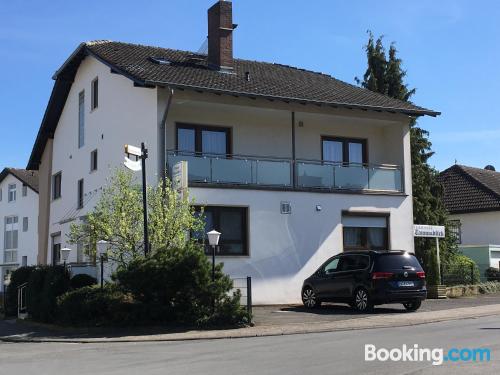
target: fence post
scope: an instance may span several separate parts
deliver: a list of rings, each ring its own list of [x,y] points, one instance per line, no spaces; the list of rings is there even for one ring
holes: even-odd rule
[[[249,276],[247,276],[247,311],[250,316],[252,313],[252,292],[251,277]]]

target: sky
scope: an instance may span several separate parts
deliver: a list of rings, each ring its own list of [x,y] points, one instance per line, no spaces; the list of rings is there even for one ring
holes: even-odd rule
[[[442,112],[438,118],[426,117],[419,119],[419,126],[429,131],[435,154],[429,162],[439,170],[443,170],[455,163],[479,167],[491,164],[500,169],[500,128],[496,110],[500,105],[500,76],[498,68],[500,59],[500,1],[421,0],[417,1],[385,0],[374,1],[290,0],[233,0],[234,23],[240,24],[234,34],[235,57],[260,61],[275,62],[326,73],[352,84],[356,75],[361,78],[366,68],[366,59],[363,48],[367,40],[367,29],[377,35],[384,35],[385,43],[395,42],[408,74],[407,83],[418,90],[412,101],[421,106]],[[207,10],[216,0],[86,0],[14,1],[0,0],[0,166],[25,168],[53,86],[52,75],[81,41],[104,39],[197,51],[207,35]]]

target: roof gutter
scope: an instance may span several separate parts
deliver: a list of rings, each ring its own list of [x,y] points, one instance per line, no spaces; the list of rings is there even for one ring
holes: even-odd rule
[[[426,115],[435,117],[441,114],[441,112],[426,110],[410,110],[401,108],[372,106],[337,102],[328,102],[311,100],[291,97],[274,96],[237,91],[218,89],[213,89],[201,86],[180,84],[168,82],[146,80],[144,84],[165,87],[173,87],[181,89],[189,89],[217,94],[223,94],[235,96],[240,96],[252,98],[261,98],[269,100],[278,100],[286,102],[294,102],[305,105],[307,104],[311,104],[319,106],[329,106],[337,108],[357,109],[367,111],[369,110],[379,112],[401,113],[412,116],[422,116]]]

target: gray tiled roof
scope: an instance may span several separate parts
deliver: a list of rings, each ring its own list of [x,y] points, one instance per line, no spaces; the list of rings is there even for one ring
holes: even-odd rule
[[[28,186],[33,190],[38,193],[38,171],[29,170],[13,168],[4,168],[0,175],[0,182],[4,180],[4,179],[8,174],[12,174],[14,176],[19,180]]]
[[[440,173],[439,178],[444,188],[444,204],[450,213],[462,213],[500,210],[500,172],[460,165],[455,165]]]
[[[252,61],[238,59],[234,59],[234,74],[221,73],[207,68],[206,56],[186,51],[109,41],[86,42],[86,47],[96,56],[137,80],[152,85],[162,84],[174,86],[189,87],[254,96],[283,99],[366,108],[375,108],[415,114],[424,114],[435,115],[439,113],[412,104],[385,96],[338,80],[328,75],[279,64]],[[168,60],[170,64],[159,64],[152,61],[150,57],[159,57]],[[249,72],[249,81],[245,78]]]

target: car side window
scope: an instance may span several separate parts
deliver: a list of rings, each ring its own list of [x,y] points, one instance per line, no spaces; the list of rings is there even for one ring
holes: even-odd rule
[[[341,265],[339,270],[342,271],[351,271],[357,269],[357,256],[353,255],[346,255],[342,257]]]
[[[356,269],[363,270],[361,269],[366,269],[369,265],[370,261],[370,257],[366,255],[360,255],[358,256],[357,257],[357,264]]]
[[[324,267],[324,272],[327,274],[337,271],[339,264],[339,262],[340,258],[336,258],[328,262]]]

